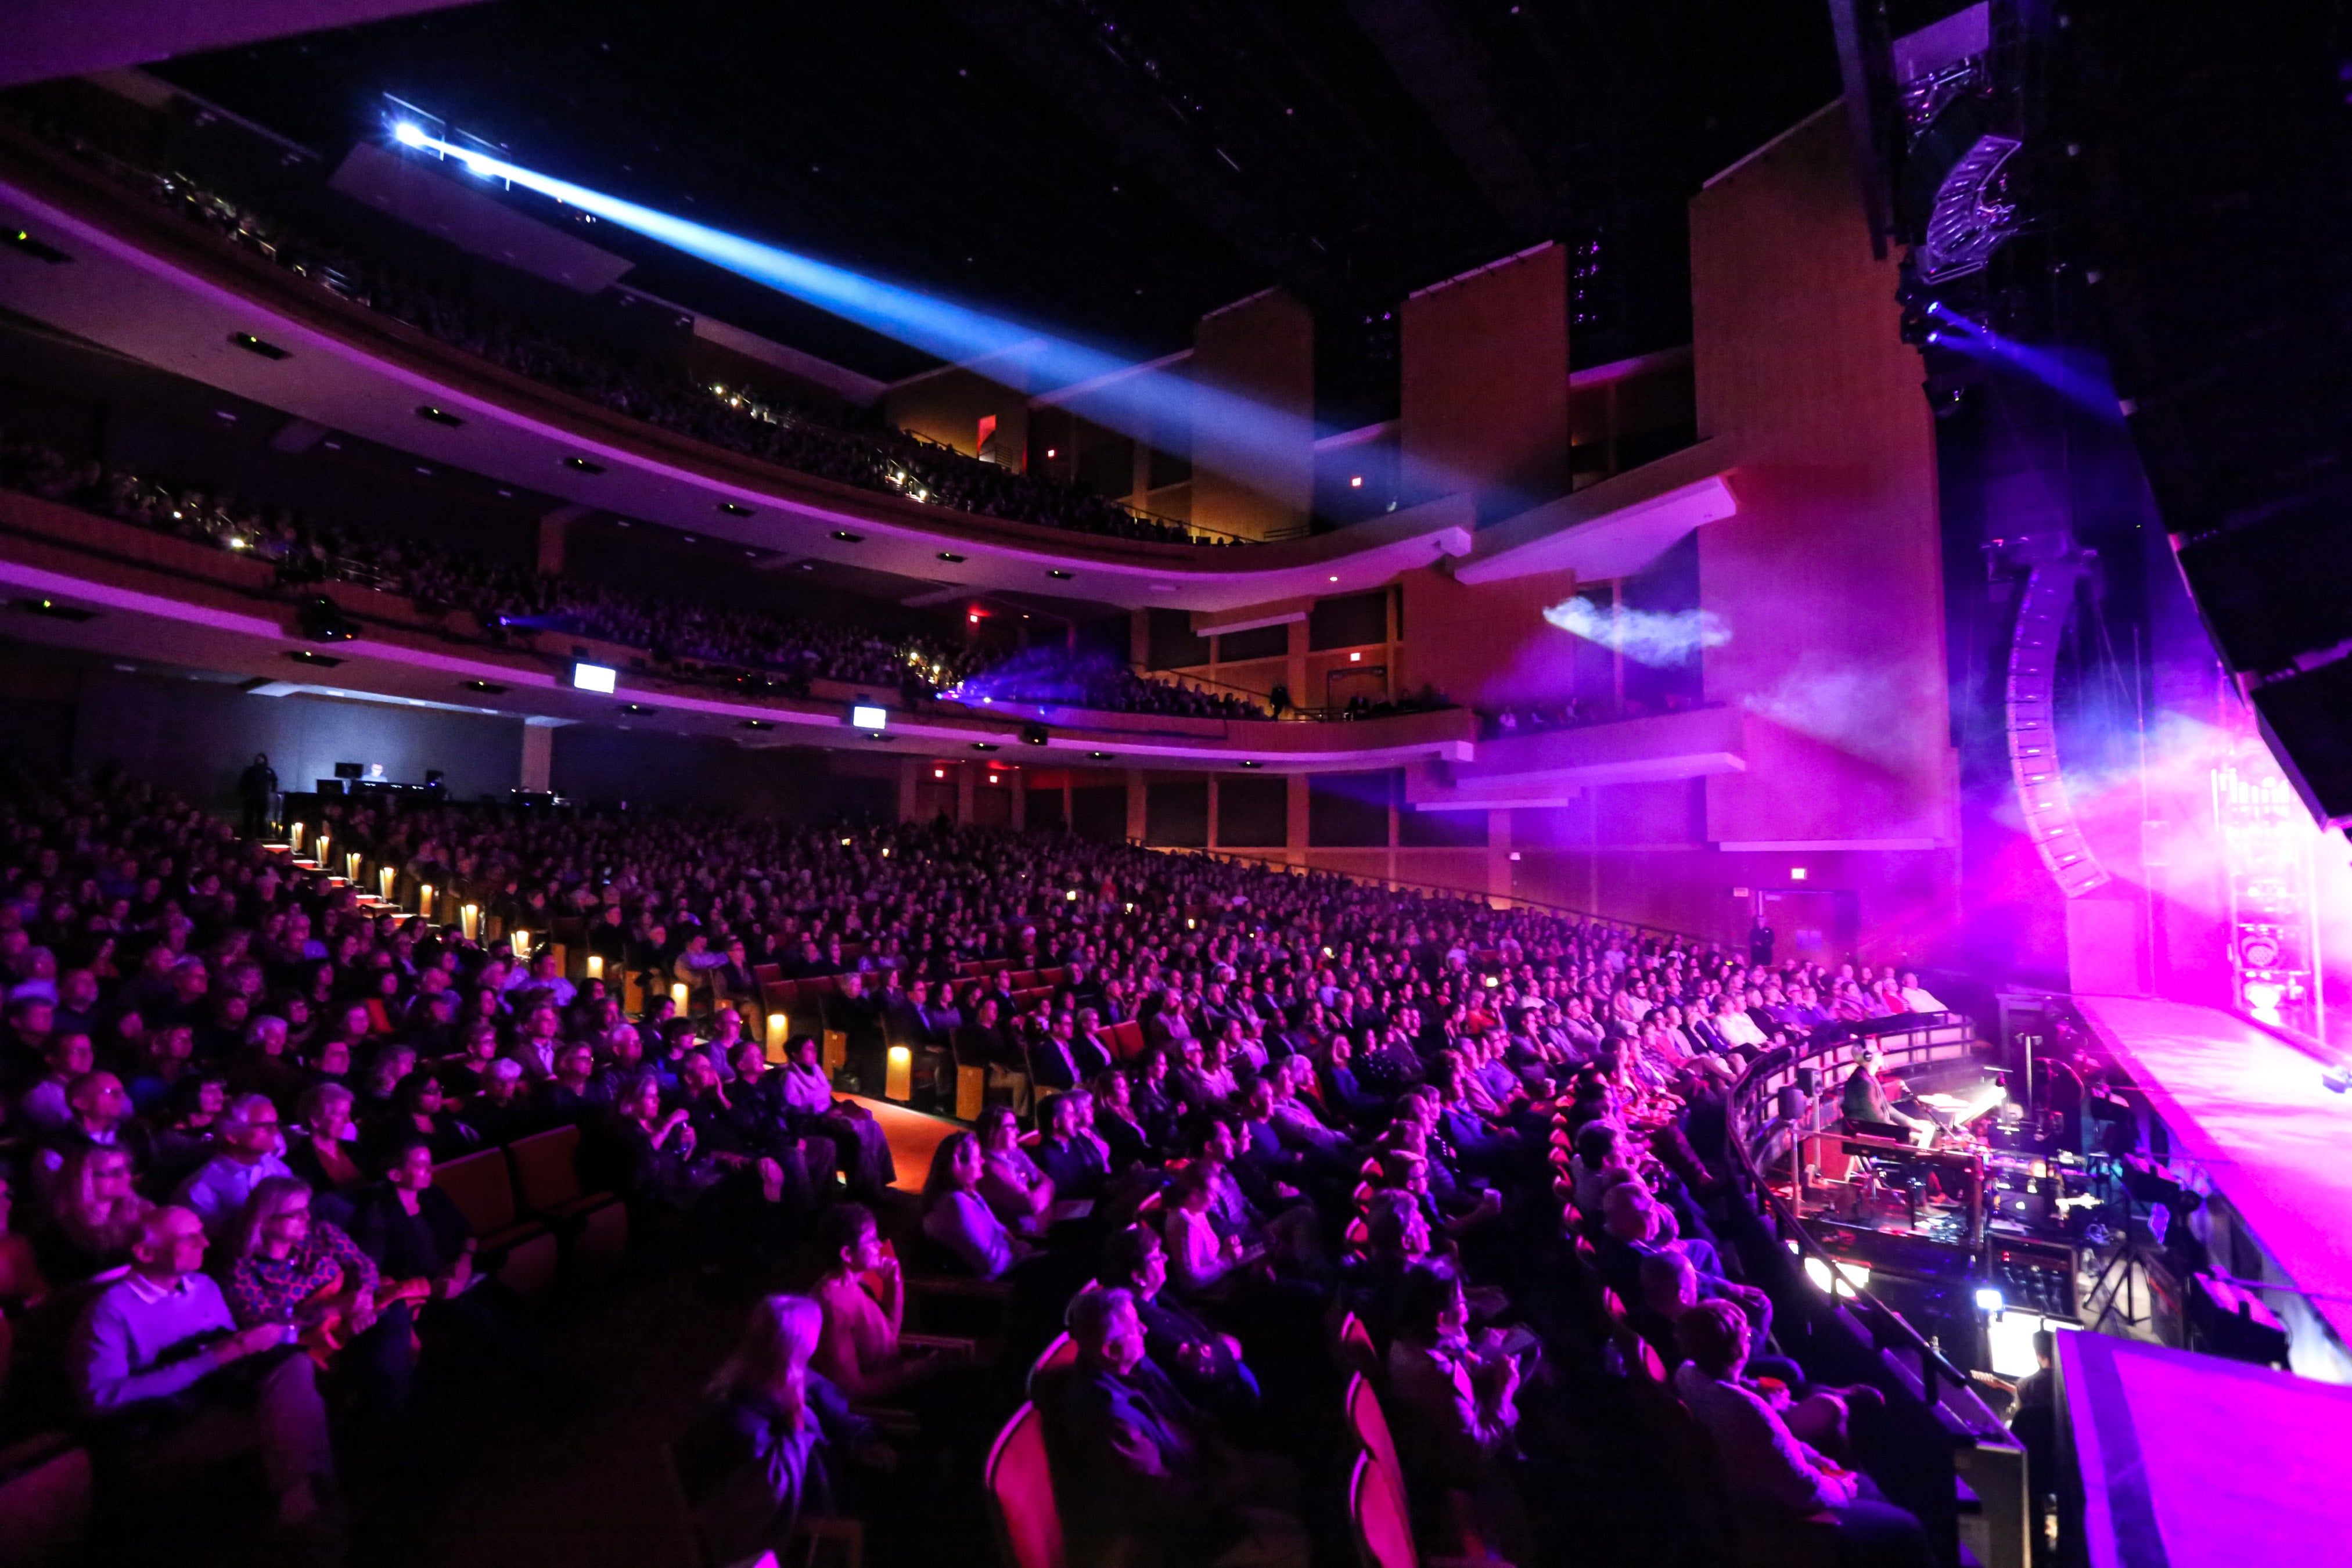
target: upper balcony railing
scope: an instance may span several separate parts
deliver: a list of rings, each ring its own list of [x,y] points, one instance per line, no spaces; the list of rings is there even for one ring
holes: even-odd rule
[[[841,419],[742,387],[704,383],[682,373],[649,370],[591,343],[555,335],[535,321],[482,306],[452,280],[370,259],[315,214],[307,231],[177,169],[148,165],[50,122],[18,121],[19,132],[235,247],[352,304],[376,311],[504,370],[682,436],[812,476],[968,514],[1124,540],[1224,547],[1253,542],[1030,476],[885,426]]]

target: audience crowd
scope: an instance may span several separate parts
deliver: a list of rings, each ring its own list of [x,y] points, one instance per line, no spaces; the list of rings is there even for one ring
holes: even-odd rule
[[[887,1526],[875,1479],[943,1443],[964,1486],[1014,1395],[908,1321],[918,1283],[954,1279],[1003,1304],[1003,1344],[1032,1351],[1066,1322],[1070,1340],[1031,1383],[1074,1564],[1110,1561],[1143,1538],[1167,1563],[1299,1563],[1330,1522],[1341,1368],[1363,1373],[1386,1405],[1415,1534],[1436,1555],[1479,1540],[1517,1563],[1587,1561],[1591,1531],[1561,1503],[1602,1464],[1588,1423],[1597,1387],[1643,1385],[1712,1444],[1714,1462],[1664,1444],[1651,1531],[1672,1536],[1719,1507],[1748,1534],[1832,1530],[1857,1563],[1926,1563],[1925,1537],[1864,1475],[1874,1392],[1813,1386],[1772,1339],[1790,1267],[1725,1150],[1727,1085],[1775,1044],[1907,1009],[1894,976],[1748,955],[1555,915],[1070,838],[910,825],[822,830],[711,815],[556,813],[352,803],[328,810],[334,847],[479,913],[479,941],[374,902],[149,786],[105,776],[0,795],[0,1101],[9,1142],[0,1303],[20,1325],[0,1426],[75,1427],[98,1457],[107,1519],[129,1528],[128,1499],[257,1456],[274,1531],[327,1557],[352,1529],[346,1488],[404,1427],[415,1389],[459,1365],[557,1411],[572,1388],[498,1255],[436,1182],[436,1168],[547,1129],[578,1127],[582,1185],[618,1194],[641,1259],[760,1289],[797,1258],[801,1289],[763,1298],[674,1461],[713,1561],[735,1561],[838,1513]],[[915,1105],[964,1119],[922,1172],[902,1171],[865,1104],[901,1071]]]
[[[1031,647],[991,666],[976,652],[919,631],[884,636],[867,627],[839,625],[513,566],[416,540],[380,538],[232,496],[170,487],[126,468],[73,460],[44,441],[0,437],[0,485],[275,564],[282,584],[348,581],[407,598],[423,612],[459,610],[478,616],[488,636],[499,639],[540,629],[586,636],[646,650],[655,664],[675,674],[733,680],[745,670],[803,690],[812,678],[921,694],[963,683],[967,702],[1053,702],[1101,710],[1231,719],[1267,718],[1265,706],[1241,694],[1204,692],[1142,676],[1107,656],[1074,656],[1055,647]]]
[[[495,307],[465,286],[456,266],[433,269],[420,238],[398,266],[366,253],[373,246],[322,206],[308,215],[307,233],[179,170],[142,163],[73,132],[43,123],[31,128],[110,176],[244,249],[333,292],[522,376],[677,433],[806,474],[979,515],[1111,537],[1176,543],[1243,543],[1135,511],[1122,504],[961,453],[888,426],[871,409],[790,405],[747,391],[701,383],[679,369],[626,361],[617,351],[571,337],[512,310]]]

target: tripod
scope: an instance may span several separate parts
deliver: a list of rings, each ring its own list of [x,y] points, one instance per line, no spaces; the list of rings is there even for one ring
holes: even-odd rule
[[[2137,1205],[2126,1197],[2120,1241],[2101,1266],[2099,1273],[2081,1304],[2081,1317],[2092,1332],[2105,1332],[2110,1318],[2116,1318],[2125,1330],[2146,1328],[2155,1321],[2154,1289],[2149,1285],[2147,1298],[2142,1301],[2142,1280],[2147,1275],[2155,1245],[2139,1215]]]

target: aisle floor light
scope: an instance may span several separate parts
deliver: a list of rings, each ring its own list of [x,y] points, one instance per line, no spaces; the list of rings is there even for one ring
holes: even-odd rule
[[[480,913],[479,907],[473,903],[464,903],[460,909],[460,924],[462,935],[468,942],[477,939]]]
[[[911,1049],[905,1046],[888,1047],[886,1071],[885,1096],[891,1100],[904,1102],[911,1099]]]
[[[396,868],[388,865],[381,868],[379,873],[380,897],[386,902],[393,901],[395,886]]]
[[[430,884],[420,884],[418,889],[418,915],[430,921],[434,912],[435,890]]]
[[[685,982],[673,982],[670,990],[671,1000],[678,1014],[682,1016],[688,1013],[689,994],[688,986]]]
[[[604,976],[604,959],[602,954],[591,953],[586,956],[586,977],[593,981],[601,981]]]

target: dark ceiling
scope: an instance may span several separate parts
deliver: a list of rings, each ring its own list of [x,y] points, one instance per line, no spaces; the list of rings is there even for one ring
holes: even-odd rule
[[[1687,339],[1684,203],[1703,179],[1833,98],[1839,87],[1824,0],[861,0],[852,5],[747,5],[739,0],[498,0],[487,5],[174,60],[156,68],[171,80],[336,158],[358,137],[382,134],[378,94],[393,91],[545,171],[1143,356],[1182,346],[1201,312],[1278,282],[1317,309],[1324,418],[1343,424],[1393,409],[1393,305],[1407,291],[1548,238],[1581,246],[1574,358],[1594,363]],[[629,281],[887,380],[929,362],[681,257],[646,246]]]

